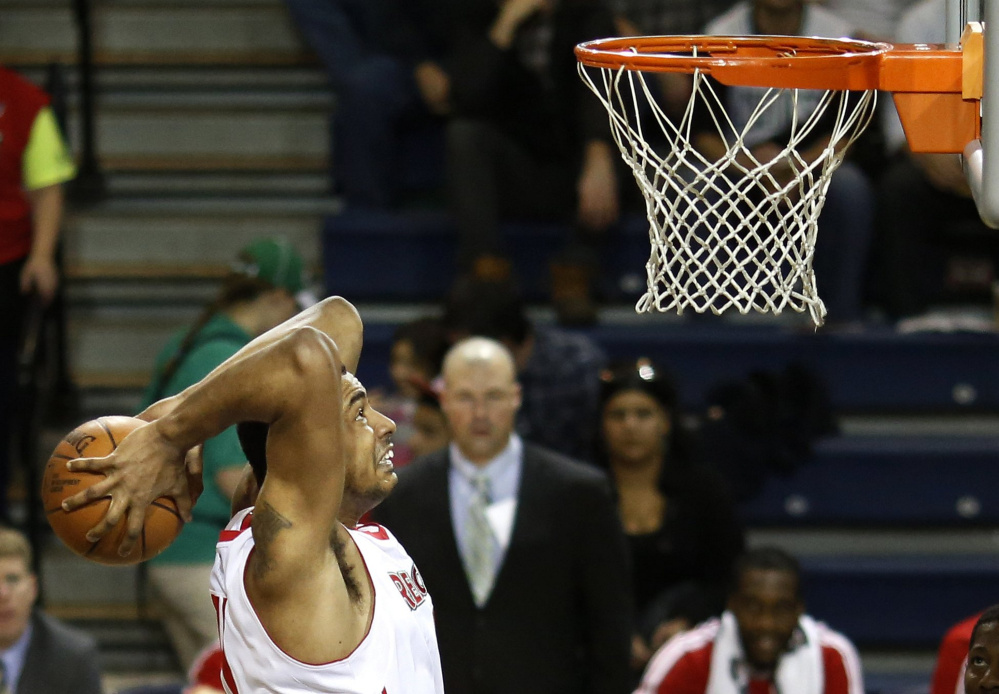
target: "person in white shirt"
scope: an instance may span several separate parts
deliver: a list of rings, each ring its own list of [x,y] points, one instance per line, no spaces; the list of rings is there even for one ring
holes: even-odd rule
[[[68,501],[70,509],[86,503],[94,494],[113,497],[108,514],[90,533],[95,538],[104,535],[128,511],[129,534],[121,549],[125,553],[141,532],[146,505],[159,496],[189,497],[189,475],[200,473],[196,458],[188,455],[200,442],[237,423],[248,441],[263,441],[263,446],[247,445],[250,462],[260,486],[254,507],[237,513],[220,538],[210,589],[218,611],[223,658],[222,680],[227,692],[311,692],[444,694],[431,602],[416,566],[392,536],[380,526],[356,526],[358,519],[388,495],[397,482],[392,463],[393,422],[368,406],[366,390],[354,376],[360,352],[363,326],[355,308],[336,296],[306,311],[250,343],[199,383],[145,411],[141,417],[152,421],[130,434],[108,458],[74,461],[74,468],[105,472],[108,479]]]

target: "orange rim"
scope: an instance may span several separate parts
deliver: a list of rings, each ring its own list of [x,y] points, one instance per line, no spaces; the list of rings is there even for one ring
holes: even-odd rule
[[[808,89],[865,90],[878,88],[881,59],[892,47],[888,44],[847,39],[771,36],[708,36],[693,35],[614,38],[602,39],[580,44],[575,50],[578,62],[591,67],[648,72],[706,73],[726,85]]]

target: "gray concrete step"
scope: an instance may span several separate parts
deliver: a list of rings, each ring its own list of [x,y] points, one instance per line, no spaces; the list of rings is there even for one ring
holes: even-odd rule
[[[309,58],[283,4],[278,0],[205,1],[175,0],[148,2],[129,0],[105,0],[93,3],[93,40],[97,61],[113,64],[246,63],[257,64],[301,62]],[[71,3],[48,1],[3,0],[0,6],[5,18],[0,27],[0,61],[6,64],[42,63],[52,61],[71,62],[75,59],[76,33]]]
[[[324,213],[338,209],[338,204],[323,198],[300,198],[297,207],[293,198],[222,200],[212,197],[201,199],[165,199],[127,204],[120,200],[72,215],[67,220],[64,237],[67,269],[71,277],[82,273],[85,266],[139,265],[144,264],[182,267],[187,265],[227,267],[240,249],[255,239],[266,236],[278,236],[288,239],[301,253],[308,268],[318,266],[320,259],[319,231]]]

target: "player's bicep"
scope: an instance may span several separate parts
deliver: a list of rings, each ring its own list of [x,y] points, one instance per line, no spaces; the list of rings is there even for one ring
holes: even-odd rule
[[[344,470],[342,449],[343,429],[339,373],[330,370],[340,368],[339,360],[329,358],[320,350],[318,354],[305,354],[308,379],[295,403],[270,424],[266,444],[267,473],[257,499],[252,526],[255,548],[256,578],[281,584],[285,575],[298,575],[320,565],[325,557],[342,498],[344,479]]]

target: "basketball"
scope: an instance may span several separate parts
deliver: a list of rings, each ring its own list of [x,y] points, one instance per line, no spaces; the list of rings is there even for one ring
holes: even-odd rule
[[[104,479],[104,474],[81,471],[69,471],[66,466],[68,461],[83,457],[102,457],[111,453],[128,434],[147,423],[136,418],[121,416],[106,416],[81,424],[64,437],[56,447],[49,459],[44,472],[41,491],[42,501],[49,523],[60,540],[78,555],[103,564],[118,565],[134,564],[152,558],[161,552],[176,538],[184,524],[174,499],[162,497],[153,502],[147,510],[142,535],[129,555],[119,556],[118,548],[126,532],[126,518],[122,519],[108,534],[95,543],[87,540],[86,533],[102,519],[111,503],[109,498],[98,499],[71,512],[63,511],[62,501]]]

